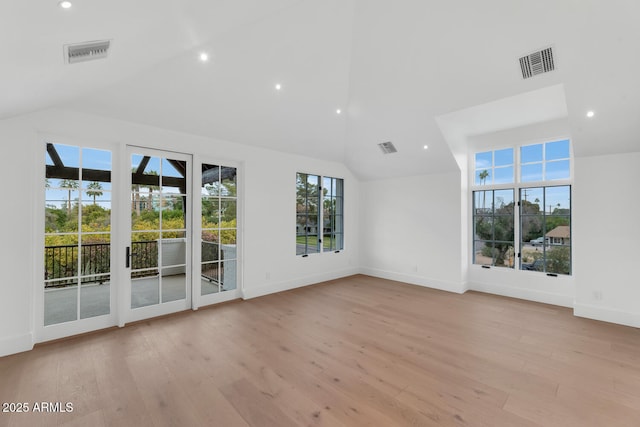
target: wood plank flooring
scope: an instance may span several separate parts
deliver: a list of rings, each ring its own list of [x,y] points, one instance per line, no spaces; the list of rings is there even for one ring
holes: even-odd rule
[[[0,358],[0,402],[72,402],[72,413],[0,413],[0,426],[288,426],[640,426],[640,330],[574,317],[569,309],[472,292],[460,295],[359,275],[247,301],[240,301],[39,346],[31,352]]]

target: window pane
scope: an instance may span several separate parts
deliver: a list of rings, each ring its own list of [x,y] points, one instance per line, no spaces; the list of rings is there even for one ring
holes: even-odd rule
[[[103,150],[94,149],[86,148],[82,148],[82,157],[83,169],[90,169],[104,171],[111,171],[111,152]]]
[[[214,228],[218,226],[219,220],[219,199],[214,197],[202,197],[201,203],[202,205],[202,227],[206,229],[207,228]]]
[[[509,167],[504,167],[494,169],[494,184],[514,183],[514,170],[512,166]]]
[[[492,182],[492,170],[490,169],[485,169],[483,170],[476,170],[475,177],[475,185],[480,185],[491,184]]]
[[[547,252],[547,262],[546,266],[547,272],[566,275],[571,274],[571,250],[570,246],[552,246]]]
[[[481,265],[494,265],[494,254],[493,243],[489,242],[481,241],[474,241],[474,264]]]
[[[538,164],[521,165],[521,182],[531,182],[542,181],[543,177],[542,170],[542,163],[536,163]]]
[[[225,260],[222,264],[222,270],[220,273],[220,281],[222,284],[221,291],[226,291],[236,289],[237,285],[237,281],[236,260]]]
[[[475,158],[475,169],[490,169],[492,166],[492,153],[493,152],[489,151],[488,152],[476,153]]]
[[[201,252],[201,261],[204,262],[218,261],[220,259],[219,248],[219,238],[217,233],[210,231],[202,231]]]
[[[537,215],[530,215],[521,217],[521,238],[523,245],[523,250],[529,248],[540,248],[544,245],[544,236],[543,225],[544,219],[541,212]]]
[[[521,147],[521,158],[520,162],[523,163],[541,162],[543,159],[543,144],[536,144],[534,145],[530,145]]]
[[[77,281],[73,284],[59,285],[56,282],[45,285],[44,298],[44,326],[77,320],[77,294],[78,290]]]
[[[551,180],[566,179],[570,178],[570,164],[569,160],[558,161],[548,162],[546,165],[546,180]]]
[[[509,214],[513,213],[514,199],[514,189],[507,189],[505,190],[497,190],[494,192],[495,196],[494,204],[495,203],[496,214],[502,214],[509,213]]]
[[[203,263],[201,267],[201,295],[205,295],[220,292],[219,274],[221,270],[220,262],[211,262],[209,263]]]
[[[80,151],[79,147],[70,146],[58,144],[53,144],[53,146],[63,164],[67,168],[80,168],[80,161],[79,157]]]
[[[237,185],[236,180],[237,172],[236,168],[230,167],[221,167],[221,177],[222,181],[221,190],[221,195],[227,197],[233,197],[237,196]]]
[[[80,317],[81,319],[110,314],[110,288],[109,275],[104,276],[98,276],[81,278],[80,299]]]
[[[495,161],[494,164],[495,167],[506,166],[512,165],[514,163],[513,158],[513,148],[507,148],[509,149],[496,150],[494,154]]]
[[[474,212],[478,214],[484,213],[488,213],[492,212],[493,194],[493,190],[487,191],[478,191],[474,192]]]
[[[544,189],[540,187],[534,188],[525,188],[521,189],[520,198],[522,202],[521,210],[521,214],[536,214],[544,209]]]
[[[45,265],[45,280],[72,278],[77,275],[78,259],[78,235],[74,234],[54,235],[45,235],[44,261]],[[68,280],[63,283],[59,281],[55,286],[62,286],[66,283],[72,283],[72,280]]]
[[[493,240],[494,238],[493,216],[476,216],[474,220],[474,233],[476,238],[484,240]]]
[[[220,167],[216,165],[202,164],[202,195],[212,195],[216,196],[220,194],[221,190],[220,177]]]
[[[232,222],[236,220],[236,207],[237,203],[235,199],[221,199],[220,204],[220,213],[222,222],[221,227],[227,228],[230,227],[236,227]]]
[[[545,160],[550,161],[548,160],[567,159],[570,157],[570,153],[569,140],[561,140],[563,141],[551,142],[545,144]]]
[[[570,186],[559,186],[555,187],[545,187],[545,203],[550,214],[570,214]]]

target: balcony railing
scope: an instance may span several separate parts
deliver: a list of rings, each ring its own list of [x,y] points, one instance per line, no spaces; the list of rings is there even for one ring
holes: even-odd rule
[[[82,245],[80,261],[78,263],[78,245],[67,245],[45,246],[45,288],[75,285],[80,275],[82,283],[102,283],[110,280],[110,243],[91,243]],[[144,277],[157,275],[158,241],[146,241],[132,242],[132,252],[136,254],[132,259],[132,270],[151,269],[133,273],[135,277]]]
[[[81,245],[81,256],[80,263],[78,263],[78,245],[67,245],[45,246],[45,288],[50,288],[77,285],[79,276],[82,284],[95,283],[101,284],[110,280],[110,243],[91,243]],[[131,242],[132,256],[131,265],[133,278],[140,278],[158,275],[158,240]],[[223,273],[222,262],[225,254],[221,251],[218,243],[202,241],[202,273],[203,278],[213,282],[223,283]],[[77,273],[80,267],[80,274]]]

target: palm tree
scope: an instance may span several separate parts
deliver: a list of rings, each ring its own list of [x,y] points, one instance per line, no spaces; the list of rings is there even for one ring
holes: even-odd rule
[[[79,184],[77,180],[65,179],[60,182],[60,187],[63,188],[67,189],[68,193],[67,212],[68,215],[72,214],[71,213],[71,191],[78,188]]]
[[[481,185],[484,185],[489,174],[487,170],[483,170],[483,171],[479,173],[479,177],[481,181]],[[484,212],[486,204],[486,191],[483,191],[483,208],[482,206],[483,212]]]
[[[102,185],[98,182],[97,181],[93,181],[88,185],[86,194],[93,197],[93,204],[96,205],[96,197],[99,196],[103,195],[102,189],[103,189]]]

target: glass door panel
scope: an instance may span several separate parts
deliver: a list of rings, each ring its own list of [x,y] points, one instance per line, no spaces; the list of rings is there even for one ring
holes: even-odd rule
[[[237,289],[236,265],[237,255],[237,169],[233,167],[210,164],[202,164],[202,182],[200,194],[202,214],[201,223],[202,228],[200,270],[201,295],[208,295]]]
[[[154,306],[161,306],[166,303],[177,302],[183,303],[156,310],[148,315],[157,315],[188,308],[190,304],[190,242],[191,228],[187,209],[189,201],[189,183],[190,157],[181,154],[134,148],[130,148],[131,170],[131,223],[129,260],[131,287],[131,309]],[[135,317],[148,317],[143,314],[139,314]]]
[[[50,143],[46,143],[45,187],[45,237],[44,260],[44,326],[48,326],[111,314],[111,190],[112,155],[110,151]]]

